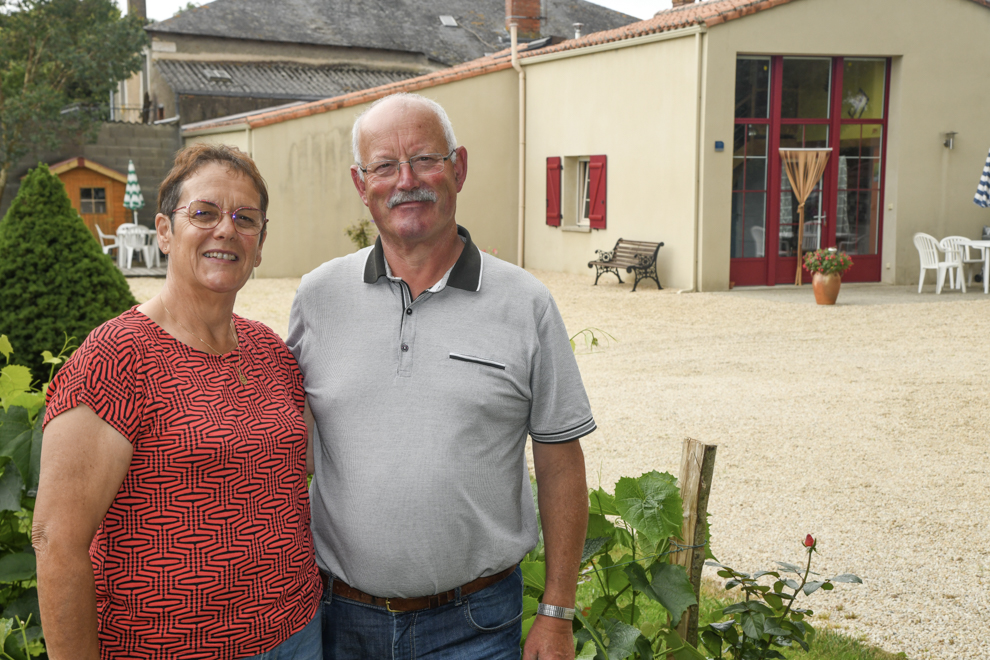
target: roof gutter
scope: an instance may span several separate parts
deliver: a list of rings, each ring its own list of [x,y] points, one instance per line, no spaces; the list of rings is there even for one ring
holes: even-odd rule
[[[220,126],[213,126],[202,128],[182,128],[182,137],[190,137],[215,134],[241,132],[250,128],[250,123],[246,121],[228,124]]]
[[[563,50],[527,57],[521,60],[522,65],[526,66],[551,61],[583,56],[601,52],[639,46],[646,44],[692,36],[696,34],[707,34],[708,28],[704,25],[692,25],[687,27],[613,41],[605,43]]]
[[[520,268],[524,268],[525,230],[525,191],[526,169],[526,77],[518,56],[517,23],[513,22],[510,26],[511,48],[511,57],[512,67],[518,72],[518,107],[519,111],[518,128],[519,139],[518,154],[518,192],[517,249],[517,264]]]

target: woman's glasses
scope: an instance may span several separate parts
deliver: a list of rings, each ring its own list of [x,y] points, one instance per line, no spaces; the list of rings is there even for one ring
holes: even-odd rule
[[[174,210],[172,215],[186,209],[188,220],[193,226],[203,229],[209,229],[216,226],[226,212],[213,202],[202,200],[196,200]],[[268,220],[260,209],[252,207],[239,207],[229,213],[235,229],[238,233],[249,236],[258,235],[264,228]]]

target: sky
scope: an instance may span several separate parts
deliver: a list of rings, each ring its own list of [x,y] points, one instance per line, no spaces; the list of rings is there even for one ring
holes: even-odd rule
[[[671,0],[593,0],[597,4],[640,18],[650,18],[657,10],[671,7]],[[146,0],[147,12],[150,19],[158,21],[170,18],[178,9],[187,5],[189,0]],[[122,12],[126,14],[127,0],[116,0]],[[206,3],[203,2],[193,2],[197,5]]]

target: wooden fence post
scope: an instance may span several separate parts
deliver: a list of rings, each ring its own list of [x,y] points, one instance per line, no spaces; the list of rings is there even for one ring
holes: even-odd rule
[[[680,475],[679,482],[683,506],[682,544],[686,546],[701,546],[705,541],[707,508],[714,468],[717,445],[708,444],[687,437],[683,443]],[[685,567],[699,602],[702,572],[705,558],[705,547],[696,547],[671,555],[671,563]],[[698,643],[698,626],[699,608],[693,605],[683,615],[676,629],[681,638],[695,647]]]

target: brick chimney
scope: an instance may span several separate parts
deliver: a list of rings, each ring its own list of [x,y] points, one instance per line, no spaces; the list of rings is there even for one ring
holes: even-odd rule
[[[689,4],[693,4],[695,0],[672,0],[672,7],[675,8],[685,5]]]
[[[146,0],[128,0],[128,15],[136,15],[142,19],[147,19]]]
[[[540,37],[541,29],[541,0],[506,0],[506,30],[513,21],[518,25],[518,34],[521,39],[535,39]]]

